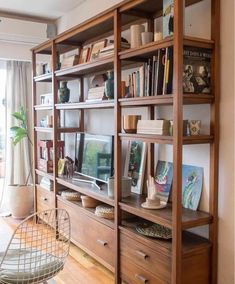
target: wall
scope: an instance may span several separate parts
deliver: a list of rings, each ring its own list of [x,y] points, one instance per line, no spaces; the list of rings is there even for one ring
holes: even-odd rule
[[[221,30],[222,37],[221,42],[221,100],[220,109],[221,113],[220,128],[221,133],[220,142],[219,182],[219,268],[218,270],[219,278],[218,284],[233,284],[234,282],[234,194],[234,100],[234,66],[233,62],[234,54],[234,0],[221,0],[221,19],[222,17]],[[61,32],[74,25],[78,24],[104,10],[121,1],[109,0],[104,0],[100,1],[98,6],[96,0],[87,0],[58,21],[58,30]],[[204,0],[203,2],[187,9],[185,20],[186,33],[208,38],[210,35],[210,0]],[[206,171],[208,171],[208,161],[205,162],[204,154],[208,155],[208,150],[207,146],[203,146],[198,149],[194,149],[197,154],[193,157],[195,165],[202,163]],[[185,108],[185,116],[194,116],[203,117],[206,122],[206,127],[208,127],[209,110],[204,106],[194,109],[192,114],[190,109]],[[208,206],[208,181],[206,181],[206,191],[204,191],[203,201],[201,205],[204,208]],[[186,155],[184,151],[184,160],[189,160],[187,149],[186,150]]]

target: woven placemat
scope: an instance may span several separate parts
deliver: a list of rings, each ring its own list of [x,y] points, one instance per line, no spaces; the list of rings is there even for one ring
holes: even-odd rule
[[[137,232],[141,234],[149,237],[167,239],[172,239],[172,231],[168,228],[158,224],[150,223],[140,223],[136,225],[136,228]]]
[[[114,207],[106,205],[100,205],[96,207],[95,214],[100,217],[108,219],[114,219]]]
[[[67,200],[72,201],[79,201],[81,200],[81,196],[80,193],[72,191],[62,191],[61,193],[61,197]]]

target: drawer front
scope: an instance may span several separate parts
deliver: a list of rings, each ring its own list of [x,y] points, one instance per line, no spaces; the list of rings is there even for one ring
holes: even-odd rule
[[[159,278],[170,282],[171,268],[171,261],[169,257],[165,255],[155,251],[141,243],[129,237],[123,233],[121,233],[120,241],[121,241],[120,245],[121,251],[122,256],[130,259],[131,263],[135,263],[135,264],[157,276]]]
[[[37,187],[37,211],[41,211],[50,209],[55,208],[54,197],[54,193],[52,192],[50,192],[38,186]]]
[[[100,223],[88,216],[82,212],[83,210],[79,208],[70,207],[70,206],[59,200],[58,201],[58,208],[63,208],[67,210],[70,216],[71,224],[71,235],[73,240],[88,249],[93,255],[97,256],[103,260],[108,264],[114,268],[114,230]]]
[[[121,277],[126,283],[131,284],[168,284],[171,282],[161,280],[156,276],[150,272],[134,264],[131,259],[130,259],[125,256],[121,255]],[[150,269],[155,270],[155,267],[150,267]]]

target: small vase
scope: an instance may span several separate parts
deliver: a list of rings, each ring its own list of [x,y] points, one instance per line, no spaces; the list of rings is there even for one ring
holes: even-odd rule
[[[105,94],[108,99],[114,99],[114,73],[113,71],[109,71],[107,75],[108,79],[105,82]]]
[[[61,82],[61,86],[58,91],[59,93],[59,99],[60,103],[65,103],[69,102],[70,96],[70,90],[67,86],[67,82],[66,81],[62,81],[64,82]]]

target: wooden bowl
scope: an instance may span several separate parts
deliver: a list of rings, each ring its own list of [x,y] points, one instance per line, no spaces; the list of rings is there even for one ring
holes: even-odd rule
[[[136,133],[137,129],[137,124],[139,119],[140,121],[141,117],[140,115],[124,115],[123,118],[123,128],[126,133]]]
[[[94,208],[101,203],[99,202],[101,201],[99,201],[88,196],[82,195],[81,198],[82,202],[82,206],[85,208]]]

